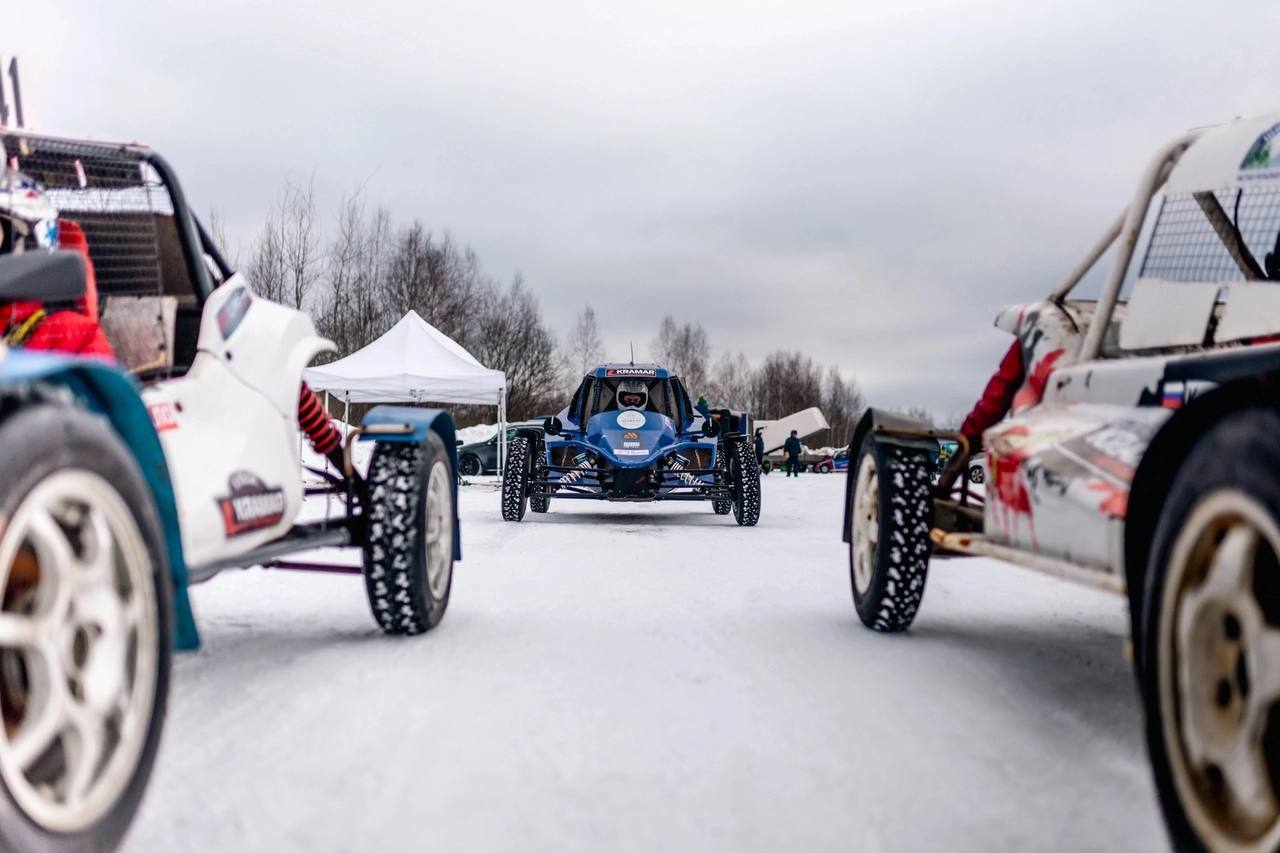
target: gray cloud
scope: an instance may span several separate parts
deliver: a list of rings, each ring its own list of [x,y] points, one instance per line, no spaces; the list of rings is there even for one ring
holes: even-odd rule
[[[666,311],[704,323],[717,350],[742,350],[754,359],[775,348],[800,348],[859,377],[876,402],[957,411],[969,405],[1009,340],[989,327],[998,306],[1044,295],[1120,208],[1151,149],[1185,127],[1279,108],[1280,55],[1262,34],[1276,32],[1280,10],[1272,0],[1247,0],[1230,6],[1171,2],[652,3],[636,8],[566,2],[518,3],[149,3],[134,0],[106,5],[50,1],[18,10],[23,53],[37,114],[49,129],[146,139],[173,158],[202,209],[218,207],[236,233],[247,234],[269,204],[284,174],[316,174],[324,205],[361,184],[401,220],[416,216],[473,244],[496,275],[523,272],[555,325],[563,329],[586,301],[596,305],[611,352],[644,349]]]

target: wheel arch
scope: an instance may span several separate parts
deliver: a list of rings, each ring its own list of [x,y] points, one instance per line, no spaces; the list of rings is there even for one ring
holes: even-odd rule
[[[1123,541],[1123,566],[1133,627],[1139,625],[1142,589],[1147,566],[1149,549],[1167,497],[1184,459],[1201,436],[1217,423],[1230,415],[1253,408],[1280,408],[1280,371],[1259,378],[1231,381],[1193,399],[1174,414],[1156,433],[1140,460],[1131,485],[1126,512]]]
[[[933,426],[925,421],[877,408],[868,408],[857,424],[848,447],[848,463],[846,470],[845,497],[842,522],[842,541],[849,542],[852,535],[850,517],[850,510],[857,473],[857,454],[867,435],[875,431],[877,435],[876,441],[886,444],[929,450],[937,450],[937,440],[920,436],[894,433],[893,430],[931,430]]]
[[[0,366],[0,396],[15,409],[25,404],[34,387],[43,386],[54,392],[48,402],[58,403],[59,389],[70,394],[74,401],[107,420],[136,460],[152,497],[165,539],[169,573],[173,583],[174,603],[174,648],[180,652],[199,649],[200,639],[188,594],[188,577],[174,492],[167,463],[151,417],[140,396],[135,382],[106,361],[48,354],[47,353],[9,353]],[[10,405],[4,405],[0,411],[11,411]]]
[[[409,427],[408,432],[392,434],[362,434],[358,440],[380,443],[426,443],[429,433],[435,433],[442,440],[451,469],[451,476],[454,504],[454,560],[462,560],[460,525],[458,515],[458,481],[459,459],[456,441],[456,428],[451,414],[445,410],[386,405],[379,405],[369,410],[361,421],[362,428],[380,425],[405,425]]]

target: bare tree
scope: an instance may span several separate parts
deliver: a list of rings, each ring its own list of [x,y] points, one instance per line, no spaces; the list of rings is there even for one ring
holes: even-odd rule
[[[225,230],[225,225],[221,211],[217,208],[211,208],[209,215],[209,232],[211,238],[232,271],[240,269],[241,261],[239,247],[231,242]]]
[[[734,355],[723,354],[712,369],[707,385],[707,395],[713,406],[749,411],[754,411],[755,370],[745,356],[740,352]]]
[[[279,302],[283,301],[285,295],[287,270],[279,230],[274,216],[270,216],[264,223],[251,251],[248,266],[247,275],[255,293],[268,300]]]
[[[600,337],[596,314],[592,306],[587,305],[578,316],[564,345],[565,383],[567,387],[574,388],[588,371],[603,361],[603,345]]]
[[[853,431],[866,406],[865,399],[855,378],[844,380],[837,367],[831,366],[826,375],[821,407],[829,425],[829,443],[834,446],[848,444],[852,437]]]
[[[934,416],[928,409],[918,406],[910,406],[902,413],[909,417],[923,421],[931,426],[936,424]]]
[[[286,179],[279,203],[280,242],[286,276],[284,296],[293,307],[302,310],[319,271],[321,260],[321,241],[316,225],[313,172],[305,187]]]
[[[780,418],[810,407],[822,406],[823,374],[810,358],[799,352],[776,351],[765,358],[755,376],[754,388],[755,408],[757,417],[768,419]]]
[[[559,384],[553,380],[556,375],[556,340],[543,323],[536,298],[524,285],[518,274],[508,288],[492,286],[483,289],[475,333],[467,345],[473,355],[488,367],[504,371],[507,382],[507,405],[509,417],[516,420],[543,414],[548,407],[558,404]]]
[[[677,324],[671,315],[665,315],[661,322],[658,333],[651,345],[655,359],[676,372],[681,378],[686,388],[693,397],[707,391],[708,365],[710,359],[710,346],[707,333],[700,324],[693,323]]]

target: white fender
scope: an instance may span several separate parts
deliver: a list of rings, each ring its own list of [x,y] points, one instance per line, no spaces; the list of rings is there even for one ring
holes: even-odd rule
[[[194,363],[184,376],[150,385],[142,391],[164,448],[177,499],[184,550],[191,566],[234,557],[284,534],[294,523],[302,504],[297,403],[302,371],[316,354],[334,348],[331,342],[317,335],[309,316],[253,295],[243,278],[237,274],[213,292],[205,304]]]

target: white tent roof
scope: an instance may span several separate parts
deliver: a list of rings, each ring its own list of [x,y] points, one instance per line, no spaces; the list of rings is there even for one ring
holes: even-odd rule
[[[315,391],[327,391],[340,399],[351,402],[429,402],[500,405],[506,385],[504,372],[486,368],[461,346],[428,323],[411,310],[389,330],[370,344],[340,360],[304,370],[304,379]]]

